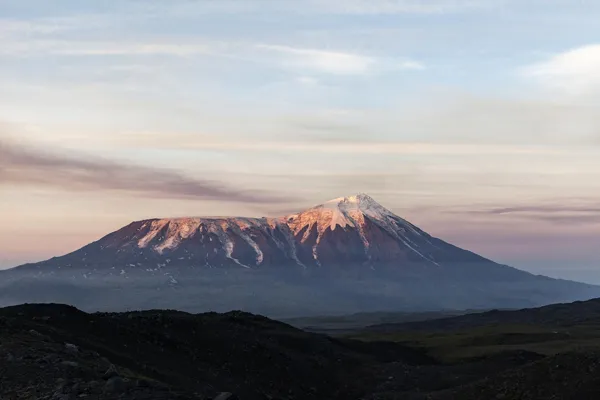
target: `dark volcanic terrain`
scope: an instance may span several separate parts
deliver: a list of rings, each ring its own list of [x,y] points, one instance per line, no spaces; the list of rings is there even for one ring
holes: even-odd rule
[[[241,399],[359,399],[368,388],[376,384],[378,377],[371,371],[372,367],[393,361],[403,368],[413,364],[430,364],[436,362],[422,352],[394,343],[366,343],[306,333],[279,322],[255,315],[239,312],[193,315],[175,311],[150,311],[116,314],[110,313],[86,314],[72,307],[60,305],[25,305],[0,310],[0,389],[3,399],[66,399],[93,396],[104,398],[151,399],[210,399],[222,392],[233,392]]]
[[[430,331],[408,329],[409,324],[393,329],[371,329],[354,333],[352,337],[331,337],[303,332],[288,325],[259,316],[241,312],[194,314],[163,310],[122,313],[85,313],[69,306],[51,304],[18,306],[0,309],[0,396],[3,400],[24,399],[162,399],[279,400],[306,399],[381,400],[388,399],[423,400],[497,400],[595,399],[600,390],[600,319],[597,314],[599,300],[555,306],[576,317],[551,319],[552,309],[520,310],[521,315],[548,315],[541,319],[515,320],[513,312],[496,312],[493,322],[484,313],[451,318],[458,321],[470,318],[472,322],[467,330],[459,323],[448,329],[448,319],[428,321]]]

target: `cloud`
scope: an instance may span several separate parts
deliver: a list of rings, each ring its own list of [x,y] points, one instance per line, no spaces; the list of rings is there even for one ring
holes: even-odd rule
[[[314,6],[315,10],[325,13],[358,14],[430,14],[453,13],[474,9],[491,7],[499,3],[498,1],[492,0],[483,1],[479,0],[429,0],[425,1],[421,0],[313,0],[309,2]]]
[[[76,44],[70,43],[64,46],[58,46],[56,53],[68,55],[164,55],[185,56],[199,54],[211,54],[211,46],[199,43],[195,44],[161,43],[102,43],[86,42],[88,43]]]
[[[445,211],[449,214],[476,215],[503,216],[511,217],[522,220],[539,221],[563,225],[594,225],[600,223],[600,205],[598,205],[592,200],[588,200],[585,205],[577,204],[542,204],[522,205],[506,207],[500,207],[484,209],[462,209],[458,211]]]
[[[197,7],[194,2],[188,2],[183,5],[169,11],[178,15],[193,12],[232,13],[239,13],[251,11],[263,11],[268,7],[273,12],[323,14],[346,14],[361,15],[384,14],[428,14],[453,13],[494,6],[500,2],[496,0],[363,0],[305,0],[301,1],[291,0],[282,0],[275,2],[268,0],[239,1],[235,0],[220,0],[206,3],[202,2],[202,7]]]
[[[582,213],[600,213],[600,206],[574,206],[552,205],[542,205],[538,206],[521,206],[501,208],[494,208],[483,212],[493,214],[502,214],[525,213],[561,213],[568,212],[575,213],[573,212]]]
[[[416,137],[431,138],[435,137],[448,140],[455,140],[472,143],[482,143],[546,145],[564,144],[569,145],[588,145],[597,139],[600,128],[600,115],[595,106],[574,102],[570,102],[563,98],[559,100],[547,99],[522,99],[506,97],[477,96],[462,92],[450,91],[429,94],[422,98],[414,98],[411,115],[403,114],[399,110],[395,126],[403,126],[405,134],[410,134]]]
[[[0,184],[46,186],[75,191],[106,191],[111,190],[158,198],[201,199],[256,203],[277,203],[285,201],[284,198],[265,193],[232,188],[222,183],[208,179],[194,179],[168,169],[130,165],[99,159],[80,158],[61,156],[44,152],[8,141],[0,139]]]
[[[260,44],[256,48],[276,53],[281,56],[281,64],[286,67],[301,70],[311,70],[319,72],[340,75],[349,75],[366,74],[375,66],[376,62],[373,58],[357,54],[323,50],[299,48],[287,46]]]
[[[0,51],[0,56],[33,57],[41,57],[49,55],[86,57],[105,56],[161,56],[184,57],[203,55],[244,61],[252,63],[274,63],[298,73],[302,76],[310,76],[310,72],[338,75],[363,75],[374,71],[415,70],[424,70],[424,64],[410,59],[396,59],[386,60],[356,53],[316,48],[306,48],[290,45],[263,44],[248,40],[226,40],[222,41],[199,36],[167,36],[147,35],[138,30],[126,36],[105,34],[113,30],[117,31],[127,25],[123,20],[113,28],[103,15],[83,15],[80,21],[73,18],[66,18],[23,20],[0,20],[0,37],[3,41]],[[89,26],[81,21],[89,21]],[[66,36],[63,31],[69,31]],[[307,83],[306,78],[301,83]]]
[[[258,115],[241,120],[216,121],[214,132],[233,132],[240,140],[225,141],[213,138],[197,138],[192,135],[171,135],[167,146],[199,148],[241,149],[290,150],[328,152],[370,152],[399,153],[418,150],[442,155],[445,148],[451,155],[465,151],[471,154],[506,153],[539,153],[552,154],[573,152],[586,155],[598,150],[597,146],[600,129],[600,113],[591,105],[573,104],[534,99],[528,100],[498,97],[477,96],[454,90],[428,92],[415,96],[408,101],[379,108],[358,108],[293,110],[273,116]],[[165,145],[157,131],[154,138],[139,136],[141,145],[152,141],[161,146]],[[246,132],[255,133],[251,141],[243,138]],[[127,140],[135,143],[136,139],[131,135]]]
[[[400,69],[407,70],[423,70],[426,68],[425,67],[422,63],[414,61],[404,61],[400,63],[399,62],[398,66]]]
[[[49,54],[69,56],[100,56],[129,55],[138,56],[157,55],[188,56],[202,54],[212,55],[218,53],[216,43],[209,44],[199,41],[187,43],[163,42],[157,41],[151,42],[137,41],[99,41],[55,40],[36,39],[32,40],[15,40],[4,43],[0,50],[0,55],[37,56]]]
[[[548,60],[525,67],[520,71],[524,77],[536,79],[540,83],[548,88],[557,90],[570,95],[587,95],[591,93],[596,93],[600,91],[600,44],[594,44],[576,48],[553,56]]]
[[[515,145],[503,144],[456,143],[442,142],[436,143],[401,141],[355,140],[324,140],[318,137],[308,138],[296,141],[234,140],[220,140],[202,135],[198,136],[185,134],[171,134],[167,144],[164,140],[164,136],[159,133],[140,133],[129,135],[121,135],[118,139],[120,145],[135,147],[143,146],[161,148],[171,148],[191,150],[254,151],[262,151],[269,152],[276,151],[360,154],[410,154],[433,155],[505,155],[510,154],[537,155],[550,155],[561,154],[560,149],[541,146]],[[306,129],[343,129],[338,126],[334,127],[306,125]]]
[[[118,10],[123,13],[127,12],[144,16],[151,16],[188,17],[192,15],[225,15],[246,14],[252,12],[263,12],[268,9],[272,14],[320,14],[341,15],[345,14],[358,15],[413,14],[429,14],[456,13],[479,9],[487,9],[505,3],[506,0],[367,0],[248,0],[180,1],[156,1],[146,0],[138,2],[120,2]]]
[[[593,225],[600,224],[600,215],[596,214],[597,215],[537,215],[527,216],[528,219],[532,219],[544,221],[555,224],[560,225]]]
[[[25,18],[0,18],[0,37],[5,38],[43,38],[51,34],[55,34],[100,28],[105,29],[116,21],[114,16],[98,14],[80,14],[78,15],[43,17]]]
[[[65,28],[56,22],[44,21],[36,21],[38,22],[9,19],[0,19],[0,37],[4,38],[18,35],[22,36],[23,35],[48,34],[63,30]]]
[[[299,72],[311,71],[328,74],[341,75],[363,75],[375,72],[388,72],[396,70],[421,70],[426,69],[424,65],[418,61],[407,59],[401,60],[377,58],[355,53],[309,48],[302,48],[289,46],[265,44],[257,44],[256,49],[273,53],[278,57],[274,60],[284,67]]]
[[[230,44],[197,36],[175,37],[142,34],[140,29],[129,30],[126,36],[110,33],[117,32],[128,26],[145,21],[145,17],[133,12],[129,14],[86,14],[48,18],[16,19],[0,19],[0,37],[2,41],[0,48],[0,55],[9,56],[44,56],[49,54],[67,56],[136,56],[159,55],[181,56],[202,55],[228,55]]]
[[[318,85],[319,81],[315,78],[310,76],[300,76],[296,78],[296,82],[307,86],[313,86]]]

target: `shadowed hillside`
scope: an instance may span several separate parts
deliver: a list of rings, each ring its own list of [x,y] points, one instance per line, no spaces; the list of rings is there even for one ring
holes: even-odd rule
[[[600,338],[600,330],[594,301],[512,312],[492,312],[424,322],[433,328],[429,331],[407,329],[414,323],[404,324],[398,330],[376,328],[353,334],[354,338],[335,338],[301,331],[286,324],[244,312],[196,314],[164,310],[121,313],[85,313],[69,306],[48,304],[14,306],[0,310],[0,391],[3,399],[163,399],[236,400],[350,399],[459,400],[586,399],[600,390]],[[463,321],[470,320],[469,326],[455,322],[456,330],[439,330],[452,320]]]
[[[14,399],[44,398],[53,394],[57,385],[64,384],[66,393],[95,394],[123,394],[131,398],[170,398],[171,393],[184,398],[209,398],[221,392],[233,392],[242,399],[314,399],[333,398],[340,399],[359,398],[378,378],[369,371],[373,365],[395,361],[410,364],[428,364],[436,362],[415,350],[396,344],[372,344],[346,340],[335,340],[325,336],[306,333],[279,322],[241,312],[217,313],[195,315],[174,311],[151,311],[115,314],[111,313],[86,314],[72,307],[59,305],[26,305],[0,309],[0,358],[4,361],[0,367],[2,393]],[[115,368],[120,378],[119,389],[111,388],[105,372]],[[38,381],[34,386],[29,383],[34,378]]]
[[[600,298],[586,301],[579,301],[572,303],[554,304],[542,307],[517,310],[493,310],[480,313],[473,313],[453,317],[377,325],[371,326],[367,330],[375,332],[398,331],[411,331],[420,330],[424,331],[453,330],[472,328],[495,324],[528,324],[561,327],[565,327],[586,324],[600,324]]]

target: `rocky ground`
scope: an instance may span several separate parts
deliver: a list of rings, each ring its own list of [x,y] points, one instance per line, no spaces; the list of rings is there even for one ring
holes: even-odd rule
[[[464,386],[431,395],[425,398],[433,400],[448,400],[459,399],[463,400],[488,399],[495,399],[506,400],[510,399],[535,400],[539,399],[558,400],[587,400],[597,399],[600,395],[600,352],[596,350],[567,353],[546,358],[513,370],[486,378]]]
[[[195,315],[172,311],[155,311],[113,314],[107,313],[87,314],[69,306],[55,305],[25,305],[0,310],[0,399],[79,399],[226,399],[228,391],[241,399],[359,399],[365,392],[365,388],[373,387],[377,378],[370,370],[375,366],[393,360],[408,364],[434,362],[424,354],[401,345],[356,342],[307,333],[266,318],[239,312]]]
[[[163,310],[125,313],[84,313],[72,307],[60,305],[26,305],[0,309],[0,400],[40,399],[51,400],[96,399],[305,400],[337,399],[344,400],[458,400],[593,399],[600,390],[600,352],[596,350],[573,351],[552,355],[518,348],[541,345],[534,340],[557,347],[557,343],[536,332],[529,332],[527,337],[510,336],[470,331],[469,335],[416,332],[423,342],[405,341],[355,340],[307,333],[280,322],[242,312],[194,314]],[[475,343],[482,344],[482,338],[485,343],[502,338],[499,348],[485,348],[485,354],[474,356],[469,353]],[[440,348],[448,352],[454,350],[452,362],[440,356]],[[571,340],[578,335],[574,333],[560,339]],[[586,329],[588,344],[593,332]],[[456,358],[456,350],[465,352],[462,357]],[[506,337],[512,338],[507,348]]]
[[[55,400],[112,398],[149,399],[162,399],[193,398],[190,394],[180,393],[159,381],[149,379],[121,366],[117,367],[97,352],[55,339],[34,329],[22,330],[23,326],[15,325],[11,320],[1,319],[0,326],[3,332],[0,344],[0,391],[2,399],[42,399]]]

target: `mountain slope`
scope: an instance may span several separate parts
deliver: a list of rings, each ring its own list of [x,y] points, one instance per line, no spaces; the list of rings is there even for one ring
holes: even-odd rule
[[[271,266],[288,266],[294,270],[319,267],[359,265],[373,269],[388,265],[401,268],[411,265],[432,268],[451,263],[494,263],[470,252],[458,248],[433,237],[391,212],[366,195],[359,195],[335,199],[302,212],[278,218],[180,218],[137,221],[69,255],[48,261],[46,265],[59,264],[63,267],[78,266],[93,268],[114,267],[119,270],[139,267],[152,271],[171,265],[190,265],[200,267],[224,267],[263,268]]]
[[[356,312],[360,311],[511,308],[535,306],[562,301],[571,301],[600,296],[600,290],[593,286],[541,277],[499,264],[435,238],[388,210],[365,194],[332,200],[302,212],[278,218],[184,218],[137,221],[73,253],[39,263],[22,266],[0,274],[0,303],[13,304],[24,301],[58,301],[76,304],[84,309],[163,308],[178,308],[192,311],[242,309],[276,316],[297,316],[315,314]],[[106,297],[107,291],[118,295]]]

